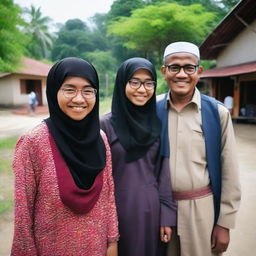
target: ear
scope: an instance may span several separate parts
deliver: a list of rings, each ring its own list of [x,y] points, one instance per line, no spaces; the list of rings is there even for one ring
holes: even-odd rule
[[[198,69],[198,74],[201,75],[203,71],[204,70],[202,66],[199,66]]]
[[[166,66],[162,65],[160,69],[161,69],[162,76],[163,75],[165,75],[166,71]]]

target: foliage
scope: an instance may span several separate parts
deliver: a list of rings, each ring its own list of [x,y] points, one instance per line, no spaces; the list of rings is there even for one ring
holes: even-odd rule
[[[35,8],[32,4],[30,8],[25,8],[24,10],[24,14],[27,14],[28,18],[26,25],[24,27],[24,31],[28,37],[29,38],[29,42],[27,48],[27,55],[31,57],[36,59],[40,59],[50,57],[50,53],[52,46],[53,40],[53,36],[50,34],[49,29],[49,23],[51,22],[51,18],[47,16],[42,16],[42,12],[41,12],[40,8]]]
[[[163,2],[172,2],[170,3],[177,2],[178,4],[185,5],[200,4],[204,6],[207,11],[214,12],[218,13],[219,18],[221,18],[225,16],[229,10],[235,6],[240,0],[207,0],[209,1],[201,0],[163,0],[146,0],[147,4],[155,4]]]
[[[94,46],[97,46],[97,49],[102,50],[109,50],[110,48],[110,44],[109,40],[106,35],[107,33],[107,24],[108,18],[106,14],[101,14],[97,13],[90,19],[94,26],[93,27],[91,35],[91,39],[93,43]]]
[[[211,69],[215,67],[216,67],[216,61],[214,60],[201,60],[200,63],[201,61],[200,65],[205,69],[203,70]]]
[[[100,99],[100,104],[99,108],[100,116],[105,114],[111,111],[111,108],[112,96],[108,97],[103,98],[105,99]]]
[[[89,29],[85,23],[79,19],[71,19],[73,20],[68,20],[65,24],[57,34],[57,38],[54,44],[54,46],[52,52],[52,59],[54,60],[58,60],[67,57],[80,57],[86,52],[92,51],[93,49],[93,44],[90,38],[91,33]]]
[[[159,95],[165,93],[169,90],[169,88],[166,82],[163,77],[162,72],[161,74],[160,68],[158,68],[156,69],[157,73],[157,86],[156,95]]]
[[[115,0],[113,3],[109,12],[108,15],[109,20],[114,20],[120,17],[127,17],[131,15],[132,10],[139,9],[137,8],[142,8],[145,4],[146,3],[142,0]]]
[[[99,76],[100,86],[100,97],[107,97],[112,94],[114,83],[115,78],[115,74],[114,70],[118,69],[117,68],[117,64],[115,58],[113,58],[111,52],[109,51],[100,51],[96,50],[96,51],[85,54],[83,57],[91,62],[95,67],[97,71]]]
[[[117,35],[122,39],[122,45],[128,48],[138,50],[145,58],[152,58],[152,56],[156,55],[158,59],[158,63],[161,63],[161,56],[166,45],[170,42],[180,40],[184,40],[193,42],[199,44],[202,40],[213,27],[215,18],[215,13],[207,12],[203,6],[199,4],[195,4],[188,6],[184,6],[174,3],[161,3],[157,5],[150,5],[142,9],[135,9],[130,17],[122,17],[117,21],[112,22],[109,26],[108,29],[109,34]]]
[[[22,25],[22,21],[20,17],[20,12],[21,12],[19,7],[13,3],[13,0],[1,0],[0,5],[0,39],[1,37],[0,44],[0,72],[10,72],[14,71],[19,63],[21,57],[24,51],[25,43],[25,38],[18,28],[18,25]]]

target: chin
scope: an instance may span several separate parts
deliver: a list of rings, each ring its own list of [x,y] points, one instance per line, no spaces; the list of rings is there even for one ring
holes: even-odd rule
[[[77,115],[71,114],[73,115],[67,115],[72,119],[78,121],[79,121],[85,118],[88,114],[87,113],[82,115]]]
[[[147,103],[145,102],[133,102],[134,105],[139,106],[143,106]]]

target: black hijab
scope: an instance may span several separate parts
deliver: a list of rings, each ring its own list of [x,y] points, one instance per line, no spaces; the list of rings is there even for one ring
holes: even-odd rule
[[[100,135],[99,114],[99,84],[97,72],[93,66],[83,59],[70,57],[61,60],[54,65],[49,72],[47,79],[47,86],[46,91],[50,115],[50,117],[45,120],[52,136],[68,167],[77,186],[83,189],[89,189],[92,185],[98,173],[105,167],[106,159],[106,151],[104,143]],[[68,76],[75,76],[87,79],[95,89],[97,89],[96,101],[93,109],[83,120],[73,120],[60,109],[57,99],[57,94],[64,80]]]
[[[125,88],[127,83],[138,69],[145,69],[150,72],[153,82],[157,80],[155,68],[151,62],[143,58],[136,57],[129,59],[122,63],[117,73],[112,103],[112,115],[111,122],[121,144],[126,151],[126,162],[132,162],[144,156],[152,144],[159,138],[161,125],[156,113],[156,107],[155,88],[153,96],[149,100],[144,106],[137,106],[130,102],[125,93]]]

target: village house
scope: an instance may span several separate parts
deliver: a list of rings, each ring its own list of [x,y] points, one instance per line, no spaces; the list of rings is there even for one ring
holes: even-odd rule
[[[39,105],[46,105],[47,103],[45,89],[46,91],[46,81],[47,75],[51,67],[51,65],[29,58],[24,57],[21,64],[20,68],[16,72],[8,73],[0,73],[0,105],[13,106],[23,106],[28,104],[28,93],[32,90],[38,95]]]
[[[256,119],[256,0],[243,0],[238,3],[222,21],[209,35],[200,46],[201,58],[211,60],[216,59],[216,68],[207,70],[203,72],[200,82],[203,87],[208,89],[209,94],[223,102],[226,96],[233,96],[233,108],[232,115],[233,119]]]

